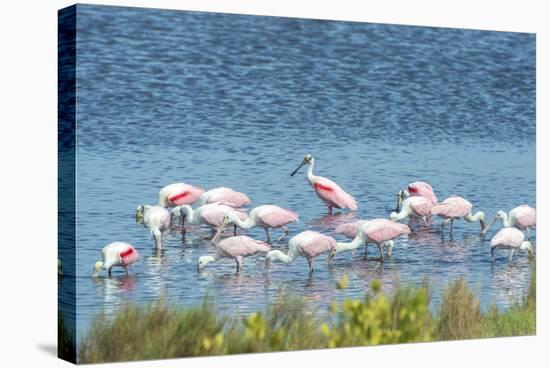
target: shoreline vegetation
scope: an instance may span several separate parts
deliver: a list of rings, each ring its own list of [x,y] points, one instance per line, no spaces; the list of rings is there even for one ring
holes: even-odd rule
[[[145,307],[129,304],[109,319],[104,316],[96,318],[89,333],[83,337],[79,349],[79,363],[93,363],[232,354],[330,348],[416,342],[424,342],[514,336],[534,335],[536,331],[536,273],[533,265],[529,289],[522,301],[504,311],[499,311],[494,305],[482,313],[479,300],[464,280],[459,279],[449,284],[444,293],[441,305],[434,311],[429,310],[430,296],[429,286],[413,287],[400,287],[391,295],[383,294],[379,280],[374,280],[370,286],[373,295],[360,299],[347,299],[340,303],[333,302],[325,321],[319,321],[301,298],[282,292],[277,299],[266,311],[251,314],[246,317],[230,317],[218,314],[214,305],[206,303],[198,307],[184,309],[171,307],[160,300]],[[337,289],[347,288],[347,275],[337,283]]]

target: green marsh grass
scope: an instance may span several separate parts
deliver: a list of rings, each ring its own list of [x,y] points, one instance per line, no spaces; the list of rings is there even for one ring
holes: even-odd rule
[[[200,307],[185,309],[170,306],[161,301],[145,307],[129,305],[120,310],[113,318],[98,317],[87,335],[82,339],[79,350],[79,363],[86,363],[246,353],[343,347],[348,346],[368,346],[382,344],[418,342],[535,334],[535,304],[536,296],[535,273],[533,269],[529,292],[522,302],[502,312],[491,306],[484,314],[480,308],[480,302],[464,280],[458,280],[450,284],[444,292],[442,305],[434,311],[429,311],[430,295],[428,286],[399,288],[391,295],[383,294],[379,280],[371,283],[372,295],[359,300],[348,299],[340,303],[333,302],[325,319],[319,321],[303,299],[282,291],[274,303],[266,311],[253,313],[243,318],[219,315],[214,305],[205,303]],[[346,288],[345,280],[340,281],[338,289]]]

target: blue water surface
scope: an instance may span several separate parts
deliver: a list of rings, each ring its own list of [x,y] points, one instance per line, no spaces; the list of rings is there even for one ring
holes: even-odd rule
[[[499,226],[494,226],[485,239],[479,235],[479,225],[457,221],[453,240],[441,240],[438,218],[409,237],[399,239],[393,256],[382,265],[373,246],[371,261],[340,253],[328,269],[323,256],[315,261],[314,275],[308,275],[305,258],[288,265],[273,262],[269,274],[263,271],[263,257],[245,259],[243,273],[236,275],[234,261],[220,261],[198,274],[196,266],[198,256],[214,253],[209,243],[211,230],[193,226],[183,242],[177,230],[168,235],[164,251],[157,253],[147,230],[134,222],[134,209],[140,204],[156,204],[158,190],[166,184],[182,181],[206,188],[227,186],[247,193],[255,205],[273,203],[297,211],[301,222],[290,227],[291,235],[310,228],[333,236],[335,225],[358,218],[389,217],[397,191],[416,179],[430,182],[441,200],[452,194],[462,195],[491,218],[499,209],[508,210],[522,203],[535,205],[535,35],[529,34],[236,15],[78,5],[77,29],[77,275],[66,275],[60,285],[76,283],[79,338],[86,333],[95,315],[114,312],[127,302],[147,303],[163,297],[172,306],[194,306],[206,300],[217,301],[221,311],[234,316],[265,309],[283,288],[309,300],[312,309],[324,313],[332,300],[364,297],[373,278],[382,280],[384,290],[390,292],[399,284],[419,285],[429,280],[435,309],[447,284],[463,276],[482,300],[483,309],[493,303],[504,309],[519,301],[527,291],[531,269],[524,253],[508,263],[503,252],[492,267],[488,242]],[[307,183],[304,170],[295,177],[288,176],[308,152],[316,157],[315,173],[331,178],[356,197],[360,209],[355,213],[343,212],[331,217]],[[125,241],[135,245],[142,257],[127,279],[117,272],[113,277],[91,278],[93,267],[102,247],[112,241]],[[349,288],[338,291],[334,284],[346,273],[350,278]],[[264,240],[263,230],[254,229],[246,234]],[[285,243],[273,247],[285,249]]]

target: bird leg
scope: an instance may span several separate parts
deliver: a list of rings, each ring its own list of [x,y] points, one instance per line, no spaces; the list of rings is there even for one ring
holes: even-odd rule
[[[384,256],[383,249],[382,245],[378,244],[377,245],[379,250],[380,256],[380,261],[383,262],[384,262]]]
[[[234,225],[234,236],[237,236],[237,225]]]
[[[267,243],[271,244],[271,241],[269,233],[269,229],[266,227],[264,227],[264,230],[266,234],[267,239]]]
[[[242,269],[242,257],[239,256],[235,258],[236,262],[236,273],[239,273]]]
[[[128,266],[126,265],[124,265],[125,273],[126,276],[128,276]]]
[[[284,233],[275,240],[278,242],[280,241],[288,235],[289,231],[287,227],[285,226],[280,227],[283,229]]]
[[[450,236],[451,240],[453,236],[454,220],[453,217],[452,219],[451,217],[450,224]]]
[[[494,265],[495,259],[495,257],[494,252],[496,247],[492,246],[494,247],[491,247],[491,252],[492,262]]]
[[[512,260],[513,254],[514,256],[515,249],[511,249],[509,256],[509,262],[513,261]]]
[[[530,232],[529,227],[526,228],[527,236],[528,240],[531,241]]]
[[[108,276],[111,277],[112,271],[111,273],[112,267],[109,267],[108,270]]]
[[[365,245],[365,252],[364,259],[367,260],[368,258],[368,242],[366,242]]]
[[[332,206],[328,206],[328,215],[332,215],[333,214],[333,210]]]
[[[184,211],[180,209],[180,220],[182,229],[181,232],[182,236],[184,236],[186,232],[185,225],[185,221],[186,215]]]
[[[441,234],[443,240],[444,238],[444,229],[445,225],[449,223],[450,221],[451,223],[451,219],[448,218],[444,220],[441,225]]]
[[[424,224],[427,228],[428,224],[427,219],[424,215],[423,217]]]
[[[393,250],[394,244],[393,240],[391,240],[384,243],[388,246],[388,256],[391,257],[393,253]]]
[[[309,273],[312,273],[313,271],[313,259],[311,258],[307,258],[308,265],[309,269]]]

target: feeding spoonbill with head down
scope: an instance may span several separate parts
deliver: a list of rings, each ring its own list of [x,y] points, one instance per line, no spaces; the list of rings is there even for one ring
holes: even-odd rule
[[[508,228],[504,228],[499,231],[495,235],[491,240],[491,253],[493,263],[495,260],[494,252],[497,248],[502,249],[510,249],[509,261],[511,261],[515,251],[518,250],[527,250],[530,256],[532,253],[532,245],[530,241],[524,241],[525,237],[522,231],[514,227],[510,227]]]
[[[341,224],[336,227],[335,231],[337,234],[341,234],[350,239],[354,239],[357,235],[360,229],[372,220],[357,220],[352,222],[348,223]],[[382,250],[387,246],[389,250],[393,248],[393,241],[389,241],[382,244]],[[353,249],[352,256],[354,256],[356,249]]]
[[[205,224],[217,230],[222,224],[224,220],[224,216],[228,213],[233,213],[242,220],[244,220],[248,217],[245,211],[241,209],[237,209],[223,204],[206,204],[193,210],[192,206],[186,205],[180,206],[173,208],[171,213],[172,219],[178,217],[182,217],[182,234],[186,233],[185,226],[185,222],[196,225],[197,224]],[[234,235],[236,235],[236,226],[234,230]]]
[[[143,223],[145,227],[147,227],[155,240],[156,249],[162,249],[163,241],[163,234],[169,231],[170,227],[170,213],[164,208],[159,206],[141,205],[136,208],[136,221],[139,223]]]
[[[114,242],[107,245],[103,248],[101,253],[102,257],[102,261],[95,262],[93,277],[98,277],[101,270],[104,269],[108,270],[108,276],[111,276],[111,269],[116,266],[124,268],[127,276],[128,274],[128,266],[138,261],[139,259],[139,254],[132,245],[122,242]]]
[[[434,205],[431,201],[424,197],[420,196],[413,196],[406,198],[402,203],[400,212],[392,212],[390,216],[390,220],[397,221],[402,220],[410,216],[414,217],[418,217],[423,219],[425,225],[427,226],[427,219],[431,214],[431,209]]]
[[[215,262],[223,258],[232,258],[236,261],[237,273],[242,269],[242,262],[244,257],[248,257],[260,252],[268,252],[272,247],[267,243],[250,238],[249,236],[235,236],[224,239],[218,243],[216,236],[212,241],[216,248],[216,254],[213,256],[201,256],[198,261],[198,270],[200,271],[204,269],[204,267],[210,263]]]
[[[296,260],[299,255],[307,259],[310,274],[313,270],[313,259],[319,255],[326,252],[330,252],[336,247],[336,240],[333,238],[315,231],[303,231],[290,239],[288,243],[289,250],[287,254],[285,254],[279,250],[272,250],[267,253],[265,261],[265,268],[268,269],[271,262],[277,260],[288,264]]]
[[[472,215],[471,211],[472,205],[469,201],[459,196],[452,196],[435,205],[431,209],[431,214],[440,216],[440,217],[444,218],[441,229],[443,237],[445,224],[450,223],[450,234],[452,237],[453,231],[453,221],[459,219],[463,219],[470,223],[478,221],[480,222],[481,230],[485,229],[485,212],[479,211]]]
[[[255,227],[262,227],[265,231],[268,243],[271,243],[269,231],[269,228],[282,228],[284,232],[277,240],[278,242],[288,234],[288,228],[285,226],[294,222],[298,222],[299,219],[297,214],[291,210],[285,209],[275,205],[263,205],[254,208],[250,211],[248,217],[243,221],[235,212],[229,212],[225,214],[223,222],[214,238],[217,238],[223,230],[226,225],[231,224],[243,229],[249,229]]]
[[[529,229],[536,229],[536,209],[531,207],[527,205],[521,205],[510,210],[508,214],[502,210],[497,212],[497,213],[491,222],[482,232],[485,234],[489,229],[497,220],[501,220],[504,227],[507,228],[513,227],[517,228],[521,230],[526,230],[528,239],[530,240],[530,234]]]
[[[293,177],[303,165],[308,165],[307,176],[308,181],[315,191],[318,196],[326,205],[328,209],[328,214],[331,215],[333,208],[344,209],[349,209],[353,211],[357,210],[357,202],[351,195],[347,193],[337,184],[331,180],[320,176],[313,175],[314,159],[311,154],[307,154],[298,168],[291,173]]]
[[[435,205],[438,201],[438,200],[432,187],[429,183],[421,181],[416,181],[409,184],[406,190],[400,190],[397,195],[397,204],[395,212],[400,212],[401,207],[405,199],[411,197],[423,197]]]
[[[394,244],[394,239],[402,235],[410,234],[410,228],[406,225],[385,219],[377,218],[378,219],[367,220],[359,228],[355,237],[351,242],[345,243],[338,242],[335,248],[329,257],[332,258],[337,254],[344,251],[353,250],[364,244],[365,246],[365,260],[367,257],[368,244],[373,243],[377,245],[380,253],[380,260],[384,261],[384,248],[388,246],[388,255],[391,256]]]
[[[197,201],[204,192],[204,189],[200,188],[182,182],[180,183],[176,183],[170,184],[162,188],[159,192],[159,200],[158,205],[165,208],[178,206],[185,205],[190,205]]]

